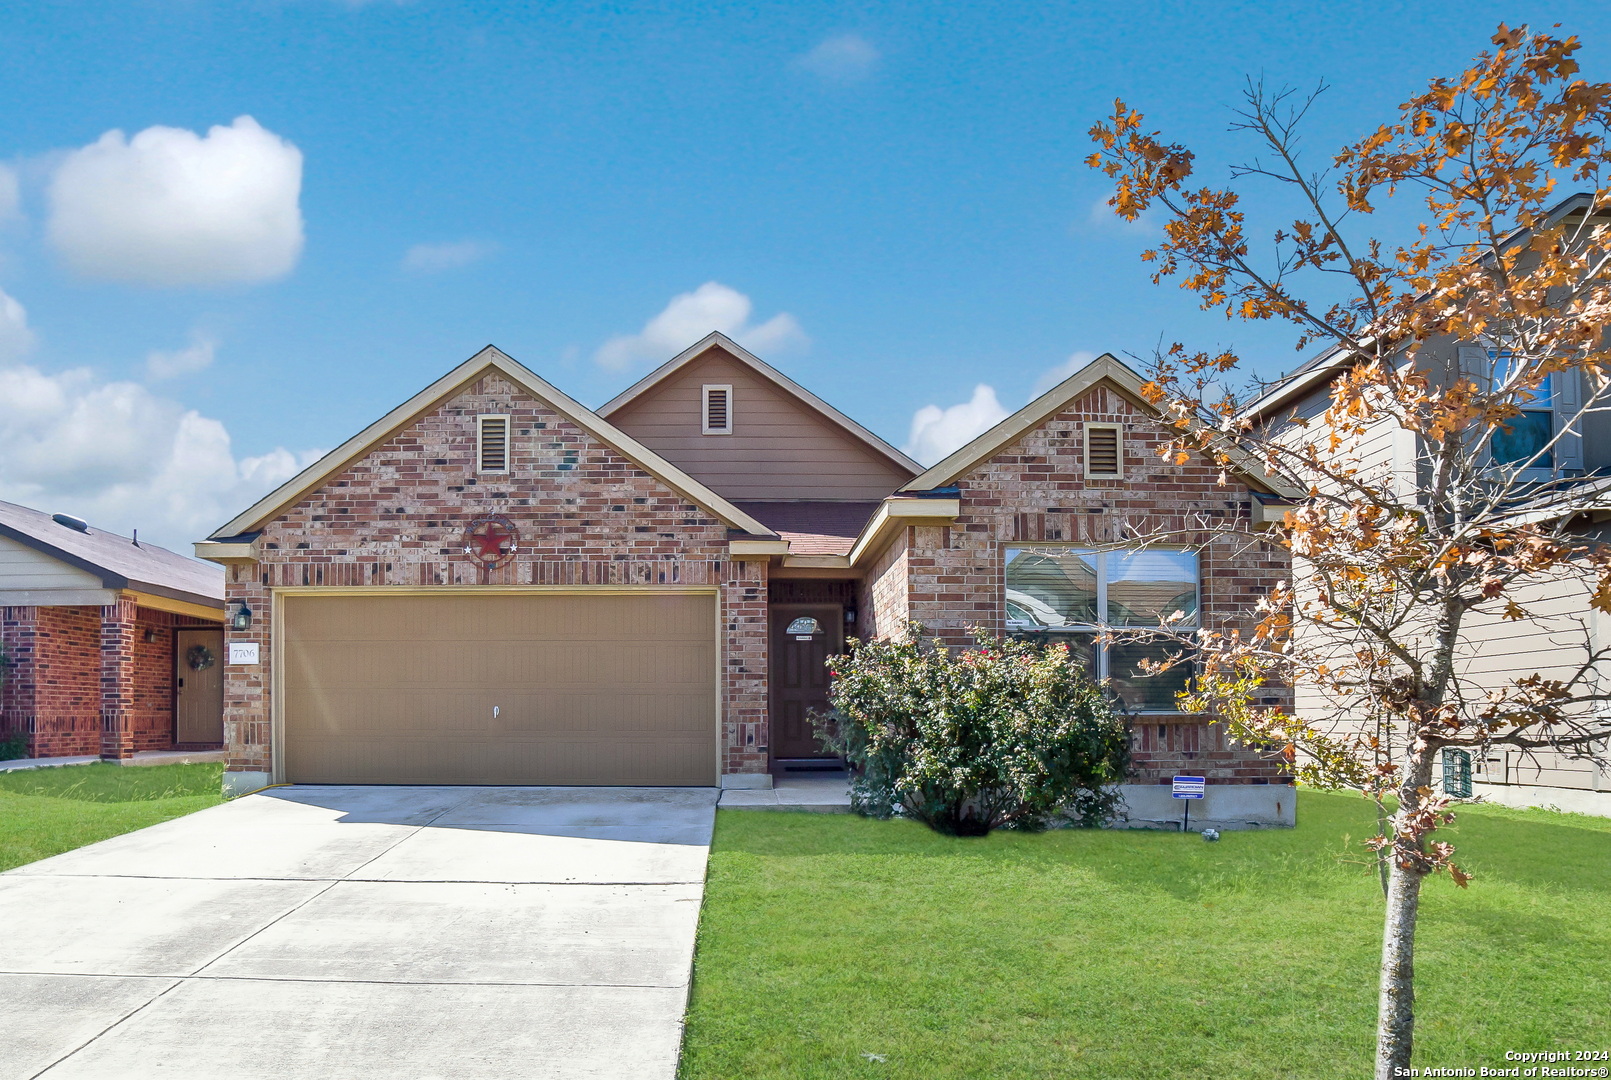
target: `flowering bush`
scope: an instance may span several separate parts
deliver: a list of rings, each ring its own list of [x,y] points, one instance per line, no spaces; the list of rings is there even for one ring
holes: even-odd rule
[[[1128,767],[1128,728],[1123,718],[1062,645],[1043,646],[975,633],[976,649],[954,651],[935,644],[915,622],[905,641],[850,641],[849,654],[830,658],[832,714],[815,716],[818,738],[853,766],[852,806],[858,813],[885,818],[898,811],[952,835],[982,835],[997,827],[1042,828],[1061,810],[1084,826],[1104,825],[1120,805],[1117,787]]]

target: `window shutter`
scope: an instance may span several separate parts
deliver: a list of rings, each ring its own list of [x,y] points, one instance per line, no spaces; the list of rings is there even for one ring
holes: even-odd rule
[[[1116,426],[1091,426],[1086,428],[1086,475],[1119,477],[1121,471],[1121,432]]]
[[[478,472],[508,472],[509,448],[509,417],[500,415],[483,415],[478,418]]]
[[[703,388],[703,407],[702,430],[704,434],[732,434],[732,387],[728,385],[707,385]]]
[[[1483,346],[1459,346],[1457,351],[1458,357],[1458,374],[1473,381],[1480,387],[1491,386],[1492,372],[1491,352]]]
[[[1582,471],[1584,466],[1581,427],[1583,420],[1577,416],[1582,407],[1582,370],[1574,368],[1552,374],[1553,403],[1558,426],[1563,430],[1556,443],[1555,454],[1558,470]]]

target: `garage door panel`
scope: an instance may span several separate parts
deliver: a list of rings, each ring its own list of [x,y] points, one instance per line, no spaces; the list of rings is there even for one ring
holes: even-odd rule
[[[284,670],[281,689],[285,768],[293,782],[668,784],[712,784],[716,780],[715,597],[689,594],[502,594],[498,595],[290,596],[283,601]]]
[[[674,688],[709,688],[715,663],[715,646],[707,643],[625,644],[620,640],[597,644],[505,640],[494,642],[415,642],[407,664],[399,664],[401,642],[300,642],[286,652],[288,661],[305,673],[308,689],[334,687],[381,689],[394,686],[476,688],[492,685],[518,686],[539,683],[551,687],[595,687],[601,682],[629,686],[646,682]]]
[[[705,692],[614,694],[607,698],[581,692],[501,694],[484,690],[472,695],[440,691],[426,693],[340,689],[315,692],[287,692],[284,699],[285,714],[298,716],[297,732],[328,738],[344,733],[377,738],[422,734],[464,737],[520,737],[562,732],[606,732],[634,738],[676,734],[708,739],[712,731],[712,704]]]

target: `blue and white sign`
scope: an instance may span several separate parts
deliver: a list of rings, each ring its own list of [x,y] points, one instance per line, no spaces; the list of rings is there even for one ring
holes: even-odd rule
[[[1206,778],[1198,776],[1173,776],[1172,781],[1172,797],[1176,799],[1200,799],[1204,798]]]

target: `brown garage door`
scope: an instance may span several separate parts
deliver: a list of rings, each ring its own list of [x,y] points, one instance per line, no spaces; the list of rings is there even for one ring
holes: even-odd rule
[[[691,594],[533,594],[287,596],[282,603],[284,763],[288,781],[306,783],[708,785],[716,782],[715,597]]]

